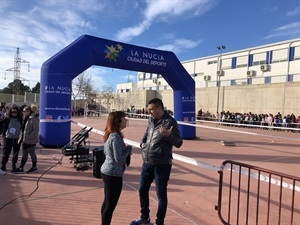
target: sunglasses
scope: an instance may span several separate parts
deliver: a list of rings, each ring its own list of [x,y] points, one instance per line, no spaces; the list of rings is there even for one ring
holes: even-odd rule
[[[17,113],[17,111],[12,111],[13,114]]]

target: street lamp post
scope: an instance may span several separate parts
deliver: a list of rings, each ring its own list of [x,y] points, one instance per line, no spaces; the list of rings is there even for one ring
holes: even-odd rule
[[[217,46],[217,48],[220,52],[217,62],[217,115],[221,116],[219,114],[219,104],[220,88],[220,77],[222,76],[222,72],[221,67],[222,69],[221,62],[221,58],[223,49],[227,48],[226,47],[225,45],[220,45],[222,46]]]

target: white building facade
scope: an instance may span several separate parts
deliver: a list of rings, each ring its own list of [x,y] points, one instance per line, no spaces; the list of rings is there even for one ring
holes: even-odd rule
[[[300,116],[300,38],[281,42],[225,53],[221,49],[219,54],[190,60],[181,63],[195,81],[195,98],[196,110],[201,109],[216,114],[223,111],[239,112],[268,113],[275,113],[280,112],[287,115],[293,113]],[[138,72],[136,86],[130,83],[117,85],[118,98],[122,99],[124,103],[120,109],[133,105],[137,108],[143,108],[148,100],[154,97],[158,97],[162,99],[168,109],[175,111],[173,99],[173,90],[163,78],[162,75],[142,72]]]
[[[131,82],[127,82],[129,83],[125,83],[117,84],[117,88],[116,92],[119,93],[124,93],[134,90],[138,89],[137,88],[137,83]]]
[[[300,39],[294,39],[281,42],[235,51],[190,60],[181,62],[182,64],[190,75],[195,79],[196,88],[200,88],[224,86],[246,85],[259,84],[268,84],[300,81]],[[156,74],[141,72],[137,72],[137,90],[168,90],[172,88],[167,83],[160,74]],[[117,86],[117,93],[123,92],[125,84],[121,84]],[[131,88],[135,88],[132,84]],[[128,92],[130,89],[126,88]]]

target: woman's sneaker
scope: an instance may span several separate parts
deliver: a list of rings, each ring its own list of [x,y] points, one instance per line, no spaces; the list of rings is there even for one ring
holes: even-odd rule
[[[11,172],[13,173],[17,171],[17,167],[13,165],[12,168]]]
[[[24,172],[23,168],[18,168],[13,172],[19,174]]]
[[[130,223],[130,225],[149,225],[150,223],[150,218],[146,219],[140,218],[136,220],[135,220]]]
[[[7,173],[1,169],[0,170],[0,175],[5,175]]]
[[[37,171],[37,167],[33,167],[29,169],[26,173],[31,173],[35,171]]]

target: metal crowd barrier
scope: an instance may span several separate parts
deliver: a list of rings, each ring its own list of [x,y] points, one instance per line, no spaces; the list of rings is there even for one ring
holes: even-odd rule
[[[219,185],[218,204],[215,208],[222,223],[226,225],[238,225],[242,224],[249,225],[294,225],[299,224],[300,218],[300,178],[266,169],[242,163],[229,160],[227,160],[222,163],[221,170],[219,171]]]
[[[207,117],[205,118],[195,120],[198,122],[209,123],[227,126],[241,127],[246,128],[256,128],[272,130],[291,131],[296,132],[300,132],[300,123],[286,123],[288,124],[280,123],[275,123],[273,122],[270,124],[266,122],[262,122],[256,121],[257,122],[246,121],[242,121],[238,122],[235,120],[219,120],[216,118]]]
[[[300,123],[277,123],[273,122],[270,124],[266,122],[254,121],[248,121],[240,120],[238,123],[238,120],[228,120],[230,119],[222,120],[217,118],[211,117],[197,117],[197,122],[210,123],[227,126],[241,127],[246,128],[256,128],[272,130],[290,131],[295,132],[300,132]],[[126,113],[126,115],[130,118],[136,118],[147,119],[151,116],[150,114],[134,113]]]

